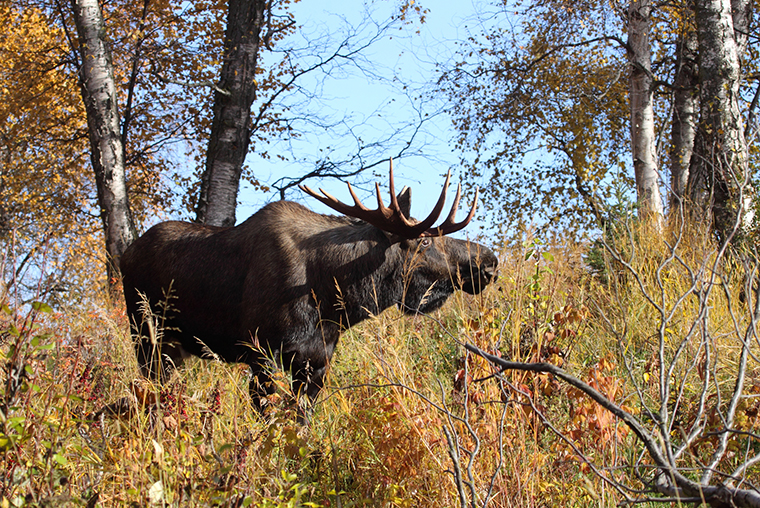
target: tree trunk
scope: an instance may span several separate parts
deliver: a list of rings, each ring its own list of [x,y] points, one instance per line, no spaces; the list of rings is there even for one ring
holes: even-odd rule
[[[91,158],[96,182],[101,219],[103,224],[108,260],[109,282],[113,284],[118,273],[119,259],[127,247],[137,236],[129,205],[126,183],[124,149],[121,139],[116,87],[110,49],[106,40],[104,21],[98,0],[72,0],[71,4],[79,40],[79,50],[81,58],[80,87],[86,110],[91,151]]]
[[[629,58],[631,66],[630,89],[632,150],[639,207],[641,216],[655,221],[661,225],[663,210],[659,186],[659,179],[652,93],[651,51],[649,40],[649,30],[651,6],[650,0],[633,0],[630,5],[628,24],[628,44],[630,49]]]
[[[220,226],[232,226],[236,223],[235,213],[240,179],[250,140],[250,109],[256,95],[255,74],[267,2],[263,0],[229,0],[227,26],[224,43],[224,58],[219,86],[225,93],[215,91],[214,113],[205,168],[201,178],[201,188],[196,210],[197,222]]]
[[[749,213],[749,202],[753,193],[750,185],[748,167],[748,156],[739,104],[740,65],[738,47],[735,40],[731,0],[697,0],[695,8],[699,46],[699,70],[701,115],[695,143],[695,152],[690,170],[689,192],[696,204],[702,206],[696,213],[711,207],[715,230],[719,238],[727,239],[737,222],[747,222],[751,220]]]
[[[752,2],[749,0],[731,0],[731,15],[733,23],[734,34],[734,38],[737,49],[737,53],[739,58],[743,55],[747,45],[751,19],[752,7]]]
[[[674,104],[672,122],[670,159],[671,179],[671,195],[669,208],[673,213],[679,210],[686,192],[699,112],[697,49],[697,40],[696,33],[688,26],[683,28],[682,35],[676,46],[676,65],[674,85]]]

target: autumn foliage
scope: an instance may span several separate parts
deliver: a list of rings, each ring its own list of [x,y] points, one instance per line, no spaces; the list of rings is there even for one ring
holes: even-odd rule
[[[30,506],[323,506],[603,506],[657,501],[751,506],[760,473],[760,367],[758,359],[757,253],[751,242],[724,245],[726,223],[717,238],[694,217],[682,217],[675,184],[669,197],[673,223],[655,232],[637,220],[629,150],[630,123],[628,15],[595,1],[519,2],[519,31],[471,32],[454,64],[439,77],[437,93],[447,96],[458,136],[454,143],[470,176],[488,182],[486,208],[505,219],[491,243],[500,244],[501,279],[477,298],[461,293],[434,315],[409,317],[392,308],[344,334],[328,382],[307,425],[298,423],[286,372],[275,373],[276,390],[263,417],[250,410],[246,367],[194,359],[162,387],[139,377],[116,275],[105,281],[104,216],[90,159],[90,136],[80,88],[81,48],[68,2],[16,0],[0,5],[0,62],[0,508]],[[114,0],[100,3],[111,49],[131,211],[139,228],[167,217],[187,217],[196,210],[213,113],[214,86],[223,62],[226,1]],[[282,98],[307,68],[296,51],[271,51],[299,29],[286,1],[267,3],[278,8],[253,75],[257,102],[245,128],[261,158],[287,156],[265,151],[269,141],[298,136],[291,103]],[[699,99],[688,35],[696,29],[691,4],[675,2],[649,12],[655,123],[665,139],[689,100]],[[756,133],[756,34],[737,29],[743,80],[732,90],[746,120],[746,140]],[[658,147],[674,178],[689,167],[674,133],[668,150]],[[724,132],[705,120],[698,150],[745,151],[708,134]],[[717,188],[730,194],[724,213],[752,194],[748,179]],[[418,2],[401,2],[395,22],[427,15]],[[594,245],[570,240],[592,225],[603,227]],[[256,173],[243,165],[239,177],[258,189],[267,189]],[[758,152],[751,142],[740,169],[751,175]],[[339,49],[327,59],[308,45],[299,53],[324,62],[339,58]],[[695,198],[716,195],[698,184]],[[691,110],[690,123],[695,128],[699,111]],[[751,241],[754,230],[736,227]],[[542,230],[528,234],[537,217]]]
[[[218,503],[224,506],[335,506],[336,502],[392,506],[455,506],[460,498],[452,475],[452,450],[457,451],[466,496],[476,495],[483,503],[483,489],[490,489],[488,506],[536,506],[552,498],[558,503],[589,498],[587,482],[604,490],[569,445],[548,431],[540,414],[557,416],[563,433],[575,446],[606,457],[630,443],[617,421],[578,392],[565,388],[550,376],[513,373],[502,377],[494,366],[462,350],[456,341],[467,340],[504,356],[578,366],[580,375],[617,400],[629,389],[612,359],[582,365],[594,320],[585,304],[567,301],[574,285],[593,283],[568,269],[563,254],[557,253],[552,263],[520,252],[506,257],[506,276],[497,287],[476,298],[457,293],[456,301],[432,317],[407,318],[396,311],[387,312],[346,335],[336,355],[331,383],[317,404],[309,427],[298,425],[286,397],[287,384],[282,382],[267,421],[253,414],[247,399],[246,371],[244,367],[196,360],[162,388],[139,379],[122,308],[59,313],[40,303],[27,308],[14,306],[6,293],[1,316],[4,366],[0,452],[3,460],[2,499],[15,506],[57,499],[96,505]]]

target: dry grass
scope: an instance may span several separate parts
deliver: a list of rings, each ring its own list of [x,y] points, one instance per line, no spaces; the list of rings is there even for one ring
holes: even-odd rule
[[[581,247],[551,247],[534,244],[502,253],[500,282],[476,298],[458,292],[444,309],[431,316],[407,317],[393,308],[344,334],[337,349],[328,385],[317,403],[310,426],[299,427],[283,402],[263,421],[249,408],[246,371],[242,366],[191,360],[163,389],[139,380],[123,310],[61,311],[4,308],[0,318],[3,369],[0,426],[0,506],[377,506],[410,507],[473,506],[508,507],[616,505],[621,496],[575,453],[574,445],[593,463],[609,466],[608,473],[638,485],[629,470],[611,468],[625,465],[638,450],[632,435],[611,415],[546,374],[507,372],[499,381],[491,364],[464,353],[460,343],[468,342],[508,358],[559,364],[635,412],[640,409],[633,393],[638,383],[652,400],[657,396],[654,336],[659,318],[642,295],[639,281],[623,275],[604,285],[583,266]],[[646,288],[659,290],[653,274],[661,263],[656,246],[642,246],[634,264]],[[716,294],[714,323],[716,340],[728,340],[734,328],[725,295]],[[676,266],[669,268],[664,299],[675,299],[687,287],[688,271]],[[117,417],[97,412],[124,397],[143,401],[144,409]],[[673,319],[669,333],[678,336],[693,323],[695,308],[685,304]],[[752,403],[745,402],[745,428],[754,428]],[[726,354],[717,370],[730,370],[737,355]],[[553,433],[538,414],[546,416],[567,439]],[[699,376],[684,360],[683,376]],[[729,305],[740,306],[737,296]]]

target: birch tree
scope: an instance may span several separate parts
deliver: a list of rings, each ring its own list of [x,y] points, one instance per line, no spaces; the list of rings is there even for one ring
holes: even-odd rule
[[[254,150],[266,157],[272,156],[260,148],[268,142],[266,138],[285,139],[299,136],[298,122],[305,122],[309,129],[330,130],[332,134],[353,136],[350,127],[335,129],[346,120],[330,121],[323,120],[319,113],[298,111],[292,102],[278,105],[278,101],[291,92],[307,96],[301,105],[305,108],[321,99],[301,86],[300,82],[318,73],[327,78],[337,69],[355,67],[365,74],[378,74],[364,55],[371,46],[389,34],[391,30],[424,18],[425,10],[411,2],[403,1],[398,4],[398,11],[385,20],[379,21],[369,14],[349,29],[342,28],[313,38],[307,37],[304,45],[294,45],[282,40],[296,31],[295,19],[283,9],[289,3],[258,0],[234,0],[229,2],[220,78],[215,90],[213,114],[209,143],[195,208],[197,221],[213,225],[233,226],[236,221],[237,194],[242,180],[256,180],[252,171],[244,166],[246,157]],[[366,162],[367,143],[359,141],[356,151],[346,161],[326,160],[316,161],[313,169],[297,175],[282,175],[272,184],[284,199],[284,191],[309,178],[350,178],[382,162]],[[400,135],[396,133],[368,145],[386,144]],[[262,69],[261,58],[273,55],[275,60]],[[394,79],[386,76],[377,76],[378,81]],[[407,149],[414,143],[405,141]],[[387,153],[380,158],[387,162]],[[287,158],[284,153],[275,157]],[[414,128],[409,134],[414,139]]]
[[[464,152],[463,161],[474,178],[487,178],[489,199],[504,205],[497,221],[537,221],[555,228],[573,221],[581,228],[604,223],[606,214],[614,213],[617,197],[613,189],[634,189],[640,217],[662,213],[660,187],[671,182],[669,209],[679,211],[683,196],[715,202],[715,225],[720,229],[730,224],[731,204],[743,200],[742,207],[748,209],[751,192],[747,177],[747,150],[737,134],[742,132],[742,115],[752,115],[755,107],[743,96],[737,57],[752,38],[751,12],[746,1],[724,1],[722,38],[706,37],[707,25],[721,16],[707,14],[706,2],[653,2],[645,0],[628,1],[625,10],[606,2],[525,1],[498,2],[498,14],[488,13],[476,21],[483,31],[474,33],[460,51],[460,60],[441,75],[440,89],[448,95],[459,148]],[[714,158],[723,149],[720,159],[734,165],[733,173],[720,170]],[[631,134],[627,141],[620,136],[621,127]],[[721,92],[732,100],[713,100]],[[697,140],[697,124],[701,124],[702,141]],[[734,48],[725,53],[724,42]],[[698,211],[691,219],[706,216]]]
[[[111,55],[102,13],[98,0],[72,0],[71,7],[79,39],[80,67],[80,88],[87,115],[92,167],[94,172],[108,258],[108,273],[112,277],[119,273],[118,266],[120,257],[136,236],[136,230],[132,218],[126,184],[124,149],[121,136],[117,93]]]
[[[698,74],[697,56],[698,52],[696,32],[693,28],[693,15],[687,18],[688,22],[681,26],[675,52],[675,65],[673,93],[673,110],[671,123],[670,167],[671,179],[671,211],[678,211],[681,207],[682,200],[686,195],[690,167],[699,112]]]
[[[659,170],[657,157],[653,92],[654,88],[651,62],[650,29],[650,18],[652,7],[650,0],[632,0],[628,12],[628,47],[630,63],[630,121],[632,154],[638,201],[642,215],[660,225],[663,214],[663,207],[660,192]]]
[[[200,193],[196,211],[196,221],[217,226],[234,226],[235,214],[240,179],[245,158],[248,153],[250,141],[251,107],[256,97],[257,84],[256,79],[257,64],[261,43],[262,30],[265,24],[272,26],[272,3],[265,0],[230,0],[228,5],[227,26],[224,39],[223,62],[219,84],[214,96],[214,113],[206,159],[206,165],[201,177]]]
[[[476,154],[466,162],[476,177],[490,173],[490,199],[504,203],[504,217],[514,223],[516,213],[560,228],[560,224],[586,230],[594,224],[604,226],[616,191],[608,182],[634,189],[641,214],[660,222],[663,210],[656,129],[661,123],[655,101],[658,69],[652,69],[653,46],[660,38],[649,38],[655,12],[651,1],[630,1],[627,9],[615,10],[606,2],[558,2],[504,2],[500,7],[500,26],[488,25],[462,49],[459,65],[443,74],[440,83],[450,99],[453,121],[459,133],[459,146]]]
[[[486,13],[475,24],[482,28],[462,43],[455,62],[444,69],[438,82],[439,90],[447,96],[453,124],[457,132],[456,147],[463,155],[462,162],[471,177],[485,182],[485,203],[491,203],[498,222],[521,227],[535,221],[557,228],[585,229],[605,221],[605,203],[612,198],[611,189],[598,185],[630,160],[630,155],[620,151],[620,146],[630,146],[628,95],[628,61],[625,53],[614,48],[624,48],[621,17],[598,12],[596,2],[550,2],[539,5],[529,2],[499,2],[498,13]],[[634,185],[631,176],[623,173],[621,177],[625,186]],[[606,37],[614,31],[618,37]]]
[[[696,214],[703,210],[710,209],[717,234],[723,239],[735,233],[736,216],[742,217],[742,221],[746,226],[750,221],[749,208],[753,194],[748,162],[748,151],[744,134],[744,124],[741,111],[739,89],[741,81],[740,50],[745,45],[747,24],[746,17],[747,3],[737,0],[733,9],[731,0],[696,0],[695,11],[699,51],[700,117],[695,143],[695,155],[692,159],[689,178],[690,196],[697,207]],[[737,32],[734,26],[734,12],[741,29]]]

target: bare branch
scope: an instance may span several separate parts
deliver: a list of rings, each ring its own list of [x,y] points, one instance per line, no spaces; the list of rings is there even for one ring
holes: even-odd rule
[[[153,75],[162,82],[166,84],[174,84],[183,87],[190,88],[207,87],[223,95],[230,96],[232,92],[221,88],[214,82],[210,80],[193,82],[178,80],[173,78],[169,78],[161,74],[160,67],[154,63]]]

